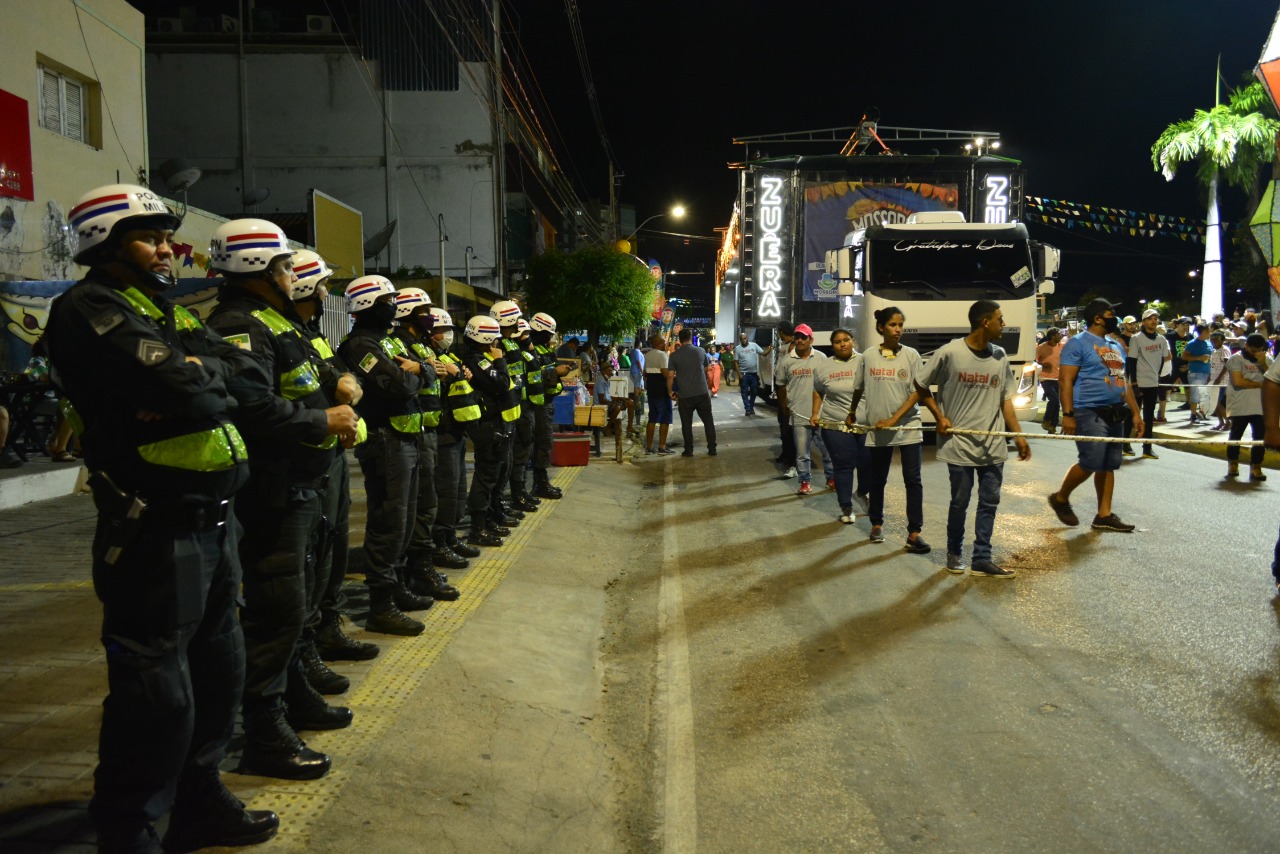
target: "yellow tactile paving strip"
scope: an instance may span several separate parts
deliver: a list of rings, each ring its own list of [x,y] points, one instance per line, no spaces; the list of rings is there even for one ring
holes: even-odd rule
[[[382,651],[366,677],[351,693],[337,701],[353,709],[355,716],[351,727],[337,731],[308,734],[308,747],[331,754],[335,768],[319,781],[293,782],[272,780],[247,802],[250,809],[272,809],[281,816],[280,834],[271,846],[278,849],[299,849],[307,847],[311,823],[336,799],[350,776],[346,769],[356,767],[393,724],[402,705],[413,695],[434,663],[469,616],[501,582],[516,559],[559,502],[545,499],[539,510],[526,516],[500,549],[485,549],[466,572],[451,580],[463,595],[455,602],[438,602],[425,616],[426,631],[415,638],[376,637]],[[560,468],[551,481],[564,490],[581,474],[581,467]]]

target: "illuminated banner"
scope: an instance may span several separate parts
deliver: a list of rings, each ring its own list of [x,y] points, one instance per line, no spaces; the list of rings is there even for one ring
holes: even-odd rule
[[[805,232],[805,265],[803,299],[807,301],[837,302],[837,280],[825,270],[826,252],[843,247],[850,233],[876,224],[904,223],[911,214],[923,211],[956,210],[959,198],[958,189],[954,184],[936,185],[924,183],[892,184],[869,184],[858,181],[807,185],[805,192],[804,224]]]
[[[9,197],[33,201],[34,197],[30,126],[27,101],[0,89],[0,197]]]
[[[651,258],[647,265],[654,280],[654,291],[651,317],[655,320],[660,320],[665,303],[664,273],[659,262]]]
[[[1015,200],[1011,185],[1011,176],[1006,173],[991,172],[977,175],[975,179],[974,221],[995,224],[1007,223],[1018,217],[1014,207]]]
[[[792,196],[793,180],[789,174],[759,173],[756,177],[753,245],[751,274],[754,319],[758,326],[773,326],[788,317],[792,290],[794,232],[796,224],[792,221]]]

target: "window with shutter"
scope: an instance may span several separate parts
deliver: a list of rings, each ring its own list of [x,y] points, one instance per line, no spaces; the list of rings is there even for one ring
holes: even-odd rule
[[[39,126],[77,141],[91,144],[88,109],[88,102],[92,91],[90,83],[39,64]]]
[[[61,112],[60,76],[46,69],[40,68],[40,125],[58,133],[62,133]]]
[[[64,77],[62,81],[64,90],[64,135],[76,141],[84,142],[84,87],[79,83]]]

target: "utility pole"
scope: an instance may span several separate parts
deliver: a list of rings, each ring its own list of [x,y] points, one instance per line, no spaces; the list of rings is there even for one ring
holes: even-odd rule
[[[445,272],[444,251],[444,245],[448,238],[445,234],[444,227],[444,216],[442,212],[438,217],[439,239],[440,306],[443,310],[448,311],[447,294],[447,277]]]

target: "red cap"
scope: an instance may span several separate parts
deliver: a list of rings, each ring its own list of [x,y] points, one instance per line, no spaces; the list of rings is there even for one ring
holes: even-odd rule
[[[799,335],[811,339],[814,337],[813,331],[809,325],[805,324],[800,324],[795,327],[794,332],[795,335]]]

